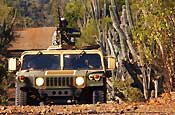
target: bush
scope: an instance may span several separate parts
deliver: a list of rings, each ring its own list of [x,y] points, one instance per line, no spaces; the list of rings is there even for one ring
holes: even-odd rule
[[[0,94],[0,105],[7,105],[8,104],[8,100],[7,96],[1,96]]]
[[[125,80],[123,80],[119,78],[118,78],[114,80],[113,81],[114,89],[118,89],[116,90],[115,91],[117,95],[120,91],[121,94],[122,92],[125,98],[125,100],[127,100],[131,102],[139,101],[143,101],[144,99],[144,97],[140,89],[132,87],[131,85],[133,82],[132,78],[128,78]]]
[[[2,64],[0,64],[0,83],[2,80],[7,74],[6,70]]]
[[[7,105],[8,101],[7,93],[7,89],[11,87],[14,87],[15,79],[14,75],[10,73],[8,73],[4,66],[1,64],[0,65],[0,105]]]

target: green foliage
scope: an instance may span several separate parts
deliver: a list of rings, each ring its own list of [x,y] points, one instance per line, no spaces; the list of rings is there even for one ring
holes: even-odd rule
[[[127,99],[128,101],[132,102],[139,101],[143,101],[144,99],[143,95],[140,89],[135,88],[130,85],[133,83],[133,79],[129,78],[128,78],[124,81],[123,81],[119,78],[113,81],[114,88],[116,88],[121,92],[122,92]]]
[[[173,7],[172,9],[173,0],[172,2],[171,0],[167,1],[166,2],[160,1],[159,2],[152,0],[148,0],[150,1],[145,1],[143,4],[140,0],[140,2],[138,2],[138,9],[141,9],[141,13],[136,23],[136,27],[134,33],[134,39],[136,44],[137,42],[138,47],[144,51],[141,52],[145,53],[142,55],[145,55],[145,59],[152,63],[152,61],[159,57],[160,53],[161,52],[155,52],[156,49],[154,49],[156,44],[156,42],[160,42],[160,44],[164,47],[163,50],[166,51],[164,50],[169,51],[165,53],[167,53],[172,50],[171,44],[170,46],[174,33],[174,27],[171,26],[172,23],[174,23],[174,22],[170,22],[170,17],[174,18],[173,15]],[[169,6],[168,1],[170,4],[170,1],[171,1],[172,4],[170,5]]]
[[[3,2],[5,0],[0,0],[0,23],[2,23],[2,21],[9,17],[10,12],[14,9],[13,8],[8,6],[6,6],[8,5]]]
[[[95,41],[98,37],[98,32],[97,25],[95,20],[90,20],[88,24],[87,23],[86,28],[85,26],[82,30],[80,39],[77,40],[76,46],[78,47],[90,45],[96,45],[96,41]]]
[[[7,75],[6,70],[3,66],[4,65],[0,64],[0,82],[3,80],[6,75]]]
[[[5,69],[1,63],[0,66],[0,104],[6,104],[7,102],[7,97],[5,96],[5,92],[4,87],[5,87],[3,83],[4,80],[6,79],[7,73]]]
[[[101,25],[100,23],[101,28],[105,28],[106,25],[112,25],[112,21],[110,17],[103,17],[101,20]]]
[[[10,84],[6,81],[8,81],[8,75],[7,71],[3,65],[1,63],[0,66],[0,88],[3,89],[7,87],[5,86]]]
[[[14,87],[15,80],[14,73],[8,73],[4,66],[5,65],[0,64],[0,105],[7,105],[8,101],[7,92],[6,92],[8,88],[13,87]]]
[[[9,7],[8,7],[3,1],[1,5],[0,3],[0,53],[4,52],[5,49],[12,40],[14,40],[14,37],[12,29],[13,25],[13,19],[15,11],[13,8]]]
[[[8,103],[8,98],[5,96],[0,95],[0,105],[7,105]]]
[[[79,19],[83,19],[84,13],[85,15],[85,10],[81,2],[81,0],[73,0],[69,2],[68,2],[65,9],[64,16],[68,21],[69,22],[68,27],[77,27],[78,26],[77,23],[78,18]]]
[[[58,6],[58,0],[52,0],[51,7],[51,11],[52,13],[51,14],[53,18],[54,25],[57,26],[58,24],[58,15],[57,11],[58,7],[57,4]]]
[[[0,54],[7,52],[5,50],[10,42],[14,39],[13,33],[12,29],[13,25],[14,9],[13,8],[8,6],[5,2],[4,0],[0,0]],[[0,60],[0,104],[5,105],[6,105],[8,100],[6,94],[6,90],[9,86],[10,82],[12,79],[9,79],[8,73],[6,69],[4,63],[5,65],[4,60],[2,60],[3,55],[2,57],[1,55]]]
[[[160,0],[151,0],[143,1],[137,0],[137,4],[134,0],[133,5],[134,3],[137,5],[134,5],[138,12],[136,12],[137,19],[136,21],[136,25],[134,29],[133,34],[134,41],[137,45],[137,48],[140,54],[141,59],[142,61],[142,65],[154,64],[158,67],[160,72],[164,73],[165,77],[166,76],[165,80],[169,80],[172,76],[174,76],[174,60],[173,62],[174,56],[173,57],[174,52],[174,48],[173,44],[174,40],[175,33],[174,35],[175,27],[175,14],[174,16],[175,5],[174,0],[166,0],[168,1]],[[169,83],[169,81],[164,82]]]
[[[117,4],[117,8],[120,13],[122,10],[122,6],[125,5],[125,0],[116,0],[118,1],[115,0]]]

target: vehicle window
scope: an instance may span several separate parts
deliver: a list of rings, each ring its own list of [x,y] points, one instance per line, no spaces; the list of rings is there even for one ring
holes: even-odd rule
[[[64,69],[101,69],[102,65],[101,64],[101,59],[99,54],[82,54],[84,55],[80,54],[65,54],[63,55],[64,59]]]
[[[23,57],[22,70],[28,69],[31,70],[56,70],[60,69],[60,55],[43,54],[41,55],[26,55]]]

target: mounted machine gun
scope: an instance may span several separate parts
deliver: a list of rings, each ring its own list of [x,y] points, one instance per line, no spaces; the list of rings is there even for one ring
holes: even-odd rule
[[[69,28],[67,27],[68,23],[68,22],[65,18],[61,17],[60,11],[58,6],[58,11],[57,9],[59,23],[56,30],[54,34],[54,36],[52,40],[52,45],[56,46],[60,46],[58,47],[62,49],[68,49],[66,48],[70,49],[68,48],[73,49],[75,46],[75,41],[77,40],[74,40],[78,37],[80,37],[81,33],[80,34],[80,29],[74,28]]]

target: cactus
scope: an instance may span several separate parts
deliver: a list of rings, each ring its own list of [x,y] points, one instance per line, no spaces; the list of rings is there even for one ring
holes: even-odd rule
[[[122,29],[121,29],[118,18],[117,17],[115,11],[115,6],[110,6],[110,12],[113,23],[114,28],[115,28],[119,35],[121,48],[122,56],[125,61],[126,59],[126,49],[125,44],[126,36]]]
[[[129,24],[130,29],[132,29],[134,25],[133,22],[132,14],[130,6],[129,0],[125,0],[126,8],[127,19]]]
[[[123,15],[122,22],[123,28],[122,28],[125,33],[126,37],[126,42],[132,55],[133,59],[133,61],[136,61],[134,62],[138,61],[137,56],[137,54],[133,46],[132,39],[131,41],[132,37],[131,28],[132,27],[128,26],[128,21],[129,23],[127,16],[128,18],[127,14],[126,10],[127,12],[125,5],[123,5],[122,10],[122,17]]]

